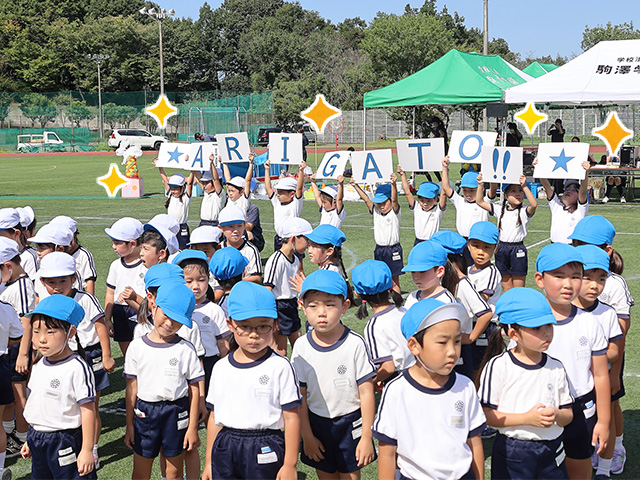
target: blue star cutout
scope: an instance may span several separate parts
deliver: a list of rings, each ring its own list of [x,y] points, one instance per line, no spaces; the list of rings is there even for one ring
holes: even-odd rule
[[[556,162],[556,163],[552,171],[554,171],[560,168],[564,169],[567,173],[568,172],[567,165],[567,163],[575,157],[568,157],[565,155],[565,151],[563,147],[560,155],[558,156],[550,156],[550,158]]]
[[[184,154],[180,152],[178,152],[178,147],[176,146],[175,150],[172,152],[168,152],[170,156],[168,162],[176,161],[174,162],[179,163],[179,157]]]

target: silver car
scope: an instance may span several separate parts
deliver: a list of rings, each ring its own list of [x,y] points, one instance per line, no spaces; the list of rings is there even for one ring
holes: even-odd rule
[[[131,146],[136,145],[145,148],[159,150],[161,144],[169,141],[168,137],[153,135],[146,131],[141,129],[126,129],[114,129],[107,142],[108,146],[114,148],[118,148],[121,142],[127,140]]]

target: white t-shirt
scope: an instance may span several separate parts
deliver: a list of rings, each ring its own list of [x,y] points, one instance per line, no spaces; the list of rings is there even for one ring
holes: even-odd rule
[[[151,341],[146,334],[145,336],[132,340],[126,354],[123,375],[127,378],[133,378],[137,380],[137,398],[147,402],[174,401],[188,396],[189,385],[204,380],[204,372],[193,345],[179,336],[174,337],[173,341],[166,343],[158,343]]]
[[[207,407],[214,411],[216,424],[224,427],[247,430],[281,429],[284,425],[283,411],[297,409],[302,403],[297,379],[291,361],[267,347],[265,354],[256,361],[249,363],[240,363],[235,360],[233,352],[218,361],[214,366],[206,399]]]
[[[342,209],[338,214],[337,208],[333,208],[332,210],[328,211],[322,206],[319,210],[321,215],[320,224],[329,224],[334,226],[340,229],[346,217],[346,211],[343,205]]]
[[[456,228],[459,234],[466,238],[469,236],[471,226],[480,221],[487,221],[489,217],[489,212],[480,207],[474,202],[468,202],[465,198],[454,191],[449,198],[456,209]],[[485,201],[490,201],[489,197],[485,197]]]
[[[11,282],[7,282],[5,285],[5,290],[0,293],[0,301],[1,301],[11,304],[19,317],[22,317],[33,310],[35,307],[35,292],[33,283],[29,277],[25,275]]]
[[[466,442],[470,438],[480,434],[485,425],[485,417],[480,405],[474,384],[466,377],[452,372],[446,386],[436,389],[425,387],[419,383],[405,370],[402,374],[388,383],[383,391],[376,418],[373,425],[373,436],[382,442],[396,446],[398,468],[403,476],[414,479],[423,478],[449,480],[459,479],[471,469],[472,453]]]
[[[383,215],[374,203],[372,210],[373,219],[374,239],[377,246],[391,246],[400,243],[400,234],[401,212],[399,208],[397,213],[391,208],[389,212]]]
[[[373,363],[378,366],[387,361],[392,360],[396,371],[400,371],[407,368],[415,363],[415,359],[409,350],[407,345],[407,341],[402,334],[400,326],[401,320],[406,311],[403,307],[397,309],[394,304],[390,306],[378,313],[371,316],[365,328],[364,335],[370,358]]]
[[[263,272],[262,267],[262,263],[259,250],[253,243],[245,240],[242,245],[238,249],[240,252],[249,262],[245,268],[243,275],[243,278],[254,275],[262,275]],[[223,242],[223,247],[227,247],[226,238]]]
[[[201,337],[201,341],[205,351],[204,356],[209,357],[219,355],[219,351],[217,341],[229,336],[230,332],[226,320],[226,314],[220,306],[208,300],[201,304],[197,304],[192,315],[192,319],[194,326],[198,327]]]
[[[615,273],[609,273],[603,290],[599,297],[599,300],[613,307],[619,317],[626,319],[630,318],[630,307],[634,306],[635,302],[630,293],[626,282],[623,277]]]
[[[407,310],[413,305],[423,298],[432,298],[441,301],[445,303],[456,303],[457,301],[454,295],[445,288],[445,289],[429,297],[422,297],[422,290],[417,290],[410,293],[406,299],[403,307]]]
[[[468,314],[468,318],[461,322],[461,333],[471,333],[478,317],[491,311],[491,307],[485,299],[480,295],[467,277],[460,278],[456,290],[456,298],[457,302],[463,305]]]
[[[20,252],[21,266],[33,282],[36,278],[36,274],[39,267],[39,259],[36,250],[29,246],[25,246]]]
[[[534,365],[525,364],[516,358],[510,350],[505,352],[491,359],[484,368],[481,376],[479,394],[481,405],[486,408],[494,409],[502,413],[524,413],[532,409],[536,405],[541,403],[547,406],[557,408],[570,408],[574,400],[571,396],[566,372],[561,362],[543,353],[541,363]],[[547,428],[528,425],[522,425],[498,428],[499,432],[511,438],[522,440],[553,440],[562,435],[564,428],[555,423]]]
[[[201,205],[200,216],[201,220],[216,221],[218,220],[218,216],[221,210],[224,206],[227,200],[226,190],[222,189],[220,194],[216,193],[215,190],[209,193],[203,190],[203,197]]]
[[[337,342],[330,346],[320,346],[313,338],[313,332],[308,333],[297,340],[294,346],[291,358],[293,364],[301,386],[307,388],[307,403],[310,411],[319,416],[327,418],[336,418],[357,411],[360,407],[359,385],[375,377],[376,369],[369,357],[364,339],[356,333],[345,327],[343,334]]]
[[[9,339],[17,339],[23,336],[24,329],[18,315],[11,304],[0,301],[0,356],[8,352],[8,343]]]
[[[73,298],[84,309],[85,315],[83,319],[77,327],[77,336],[83,348],[99,344],[99,338],[94,324],[100,318],[104,317],[105,313],[96,297],[87,292],[79,291],[75,291]],[[78,347],[74,336],[69,339],[69,345],[72,350],[77,351]]]
[[[490,264],[480,269],[476,269],[475,264],[469,267],[467,277],[478,293],[488,295],[488,303],[495,312],[495,305],[502,292],[501,282],[502,278],[498,269],[494,264]]]
[[[202,342],[200,329],[197,324],[192,324],[192,328],[189,328],[184,325],[181,326],[177,333],[179,337],[189,342],[195,349],[198,357],[205,356],[205,349]],[[153,324],[148,322],[138,322],[134,328],[133,339],[141,338],[149,334],[154,328]]]
[[[274,191],[270,199],[273,206],[274,214],[274,226],[277,232],[277,227],[284,221],[289,218],[301,216],[303,203],[302,197],[298,198],[294,195],[292,201],[286,204],[282,204]]]
[[[588,202],[582,204],[578,201],[576,211],[570,212],[564,208],[566,207],[555,193],[548,201],[549,206],[551,213],[551,223],[550,234],[551,242],[556,243],[561,243],[570,244],[573,242],[567,237],[572,234],[577,223],[587,215],[589,206]]]
[[[111,263],[106,281],[106,286],[114,290],[114,303],[122,305],[126,305],[126,303],[117,301],[120,294],[124,291],[127,286],[130,286],[139,296],[145,296],[145,288],[144,279],[147,269],[141,260],[129,265],[121,257]]]
[[[527,212],[527,206],[525,205],[518,209],[510,209],[508,205],[502,210],[502,203],[492,203],[492,215],[496,217],[497,223],[500,227],[499,240],[501,242],[514,243],[523,242],[528,232],[528,225],[531,218]],[[522,224],[518,225],[518,217],[519,217]]]
[[[297,297],[297,292],[293,289],[289,283],[289,279],[297,274],[299,269],[299,259],[293,254],[293,260],[289,260],[281,250],[276,250],[269,258],[266,263],[264,273],[264,285],[272,288],[272,292],[277,300],[291,299]]]
[[[187,223],[190,201],[191,203],[191,197],[186,190],[184,192],[180,198],[174,197],[169,189],[165,191],[165,196],[170,198],[169,204],[167,210],[167,214],[174,218],[180,225]]]
[[[46,357],[33,365],[28,383],[29,394],[24,411],[24,417],[27,421],[36,431],[45,432],[53,432],[81,427],[81,405],[95,401],[96,396],[94,375],[87,363],[79,356],[74,353],[68,357],[53,363]]]
[[[412,210],[414,217],[414,225],[415,237],[421,240],[426,240],[430,239],[432,235],[440,229],[440,223],[445,211],[446,210],[441,208],[438,202],[430,209],[426,211],[422,209],[420,203],[416,200],[413,207],[408,207]]]
[[[613,308],[609,305],[598,300],[596,300],[592,306],[583,310],[590,313],[599,321],[606,338],[610,342],[614,342],[623,338],[623,333],[618,318],[618,316]]]
[[[227,205],[234,205],[242,210],[244,214],[246,220],[247,212],[249,207],[250,201],[249,203],[249,198],[243,194],[236,200],[232,200],[228,197]]]
[[[217,304],[221,307],[227,318],[228,316],[228,299],[229,293],[223,293],[223,295],[220,299]]]
[[[84,247],[80,246],[71,254],[76,262],[76,270],[82,282],[82,286],[86,291],[87,280],[96,280],[97,276],[95,264],[93,256],[89,250]]]

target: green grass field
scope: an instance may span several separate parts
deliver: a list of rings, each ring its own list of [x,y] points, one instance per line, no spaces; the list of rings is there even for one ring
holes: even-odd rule
[[[124,216],[133,216],[144,222],[159,213],[164,213],[162,187],[157,170],[151,164],[152,155],[146,154],[139,161],[140,174],[144,181],[146,196],[141,199],[108,199],[102,186],[96,185],[95,178],[105,174],[110,163],[119,163],[121,159],[113,154],[78,156],[22,156],[0,157],[0,208],[30,205],[35,209],[39,227],[55,216],[62,214],[74,217],[79,221],[80,242],[93,253],[98,270],[97,297],[104,301],[106,276],[110,263],[117,258],[103,229]],[[118,348],[115,344],[112,350],[118,366],[111,376],[111,387],[103,392],[101,403],[103,430],[100,446],[101,468],[98,472],[98,478],[111,479],[129,478],[132,470],[132,453],[123,444],[125,416],[115,413],[114,407],[124,396],[123,361]],[[640,359],[638,355],[640,333],[633,327],[628,337],[625,379],[627,394],[621,401],[625,418],[625,443],[629,456],[624,473],[618,478],[631,479],[640,478],[640,460],[634,453],[640,451]],[[640,254],[637,248],[640,231],[640,205],[631,203],[621,205],[616,202],[605,205],[593,205],[589,213],[604,215],[614,223],[618,232],[614,245],[626,261],[625,275],[634,298],[640,301]],[[363,203],[346,203],[347,217],[343,229],[347,237],[343,250],[345,267],[350,270],[359,263],[373,256],[372,219]],[[535,259],[540,249],[548,242],[550,218],[546,200],[541,200],[537,213],[531,222],[526,244],[529,248],[530,273],[534,268]],[[271,239],[273,235],[273,211],[268,201],[255,201],[259,205],[267,245],[263,254],[263,262],[271,253]],[[405,199],[400,198],[403,214],[401,235],[405,260],[414,241],[413,224]],[[6,461],[16,479],[30,479],[30,464],[28,460],[13,459]],[[314,225],[320,221],[315,202],[306,201],[302,215]],[[344,319],[345,324],[362,334],[366,321],[357,320],[352,308]],[[199,223],[200,198],[195,198],[190,209],[190,224],[193,229]],[[448,204],[441,228],[455,229],[455,210]],[[375,463],[362,470],[363,478],[377,478],[377,468]],[[315,472],[299,463],[299,478],[315,478]],[[405,293],[414,289],[410,276],[404,274],[401,285]],[[202,463],[204,459],[205,430],[200,430],[203,445],[200,449]],[[491,441],[485,441],[485,456],[489,458]],[[318,165],[311,149],[309,165]],[[153,478],[161,478],[156,462]],[[305,272],[313,271],[313,266],[306,262]],[[533,286],[533,280],[529,277],[528,286]],[[421,428],[418,420],[415,428]]]

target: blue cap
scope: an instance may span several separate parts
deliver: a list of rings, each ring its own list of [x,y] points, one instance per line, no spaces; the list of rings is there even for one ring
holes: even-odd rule
[[[146,290],[153,287],[159,287],[165,283],[175,282],[180,283],[184,283],[184,274],[182,270],[178,265],[166,263],[161,263],[152,266],[147,271],[144,277],[145,287]]]
[[[579,253],[583,262],[585,270],[598,269],[602,269],[608,274],[610,270],[610,258],[607,252],[598,246],[592,245],[579,245],[576,249]]]
[[[447,251],[439,244],[430,240],[428,241],[423,241],[412,248],[408,257],[408,264],[401,270],[404,272],[424,272],[438,266],[445,266],[447,261]]]
[[[310,233],[304,236],[309,240],[320,245],[325,245],[327,244],[335,246],[341,246],[346,239],[345,234],[338,228],[329,224],[322,224],[318,226]]]
[[[553,243],[542,248],[536,260],[536,271],[540,273],[557,269],[569,263],[574,262],[584,263],[578,249],[567,244],[559,243]]]
[[[495,313],[499,316],[499,322],[502,324],[515,324],[525,327],[533,328],[549,324],[558,324],[553,314],[550,306],[543,294],[536,290],[530,288],[520,287],[516,287],[503,292],[496,303]]]
[[[456,232],[449,230],[442,230],[435,232],[429,240],[440,245],[449,253],[458,254],[462,253],[467,242],[463,236]]]
[[[478,173],[474,171],[469,171],[462,176],[461,181],[461,187],[472,188],[476,188],[478,187],[478,183],[477,179]]]
[[[257,317],[278,318],[274,294],[267,288],[252,282],[242,281],[233,286],[228,297],[228,313],[231,318],[236,321],[242,321]]]
[[[56,294],[44,298],[38,303],[32,312],[25,314],[29,318],[37,314],[45,315],[58,320],[66,322],[77,327],[84,318],[85,312],[83,308],[72,298],[60,294]]]
[[[374,203],[382,203],[387,200],[391,199],[391,184],[380,184],[377,188],[374,197],[370,200]]]
[[[407,340],[419,332],[435,324],[448,320],[454,319],[459,321],[468,317],[466,310],[460,303],[445,303],[432,298],[426,298],[412,305],[402,318],[401,323],[401,330],[403,335]]]
[[[439,193],[439,186],[432,182],[426,181],[421,183],[418,189],[417,194],[418,196],[426,198],[436,198]]]
[[[224,247],[224,248],[217,250],[213,255],[209,264],[212,275],[219,280],[227,280],[242,274],[249,262],[240,252],[240,251],[233,247]]]
[[[495,245],[498,243],[499,237],[499,231],[496,225],[488,221],[479,221],[472,225],[468,236],[469,240],[474,239],[479,240],[485,243]]]
[[[346,299],[348,295],[347,292],[347,285],[345,280],[340,273],[332,270],[324,270],[320,269],[315,271],[305,278],[303,282],[300,294],[300,298],[303,298],[307,291],[313,290],[322,292],[333,295],[339,295]]]
[[[158,307],[161,308],[165,315],[174,321],[182,324],[190,328],[192,327],[192,316],[196,303],[196,299],[192,290],[184,284],[175,282],[170,284],[163,284],[157,291],[155,302]]]
[[[572,234],[567,238],[576,240],[593,245],[611,245],[616,233],[615,228],[611,222],[604,217],[597,215],[591,215],[583,218],[577,223]]]
[[[172,261],[173,264],[180,266],[181,263],[187,260],[193,260],[191,259],[201,260],[205,262],[208,268],[209,263],[209,259],[203,251],[196,250],[192,250],[188,249],[189,250],[184,250],[174,257]]]
[[[367,260],[353,268],[352,273],[352,279],[354,290],[361,295],[371,295],[387,291],[393,287],[392,274],[388,265],[382,261],[374,260]]]

